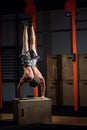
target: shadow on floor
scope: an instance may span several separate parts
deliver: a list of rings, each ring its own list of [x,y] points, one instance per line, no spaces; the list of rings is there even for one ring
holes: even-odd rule
[[[87,126],[80,126],[72,125],[68,125],[54,124],[36,124],[22,125],[19,126],[14,123],[15,122],[9,121],[4,121],[0,122],[0,130],[27,130],[31,129],[29,130],[33,129],[37,130],[35,129],[42,129],[40,130],[47,129],[52,129],[50,128],[54,129],[58,129],[57,130],[61,128],[61,129],[63,128],[67,129],[65,128],[73,129],[77,129],[75,128],[80,129],[84,130],[87,129]]]
[[[79,125],[81,126],[73,125],[69,125],[53,124],[32,124],[21,126],[16,125],[13,121],[14,120],[7,120],[5,121],[0,121],[0,130],[9,130],[7,129],[12,130],[24,130],[39,129],[43,130],[44,129],[48,129],[52,128],[53,129],[57,129],[57,130],[61,128],[61,129],[63,128],[76,129],[74,128],[83,129],[81,130],[87,129],[87,126],[83,126]],[[76,112],[74,111],[74,107],[66,106],[52,106],[52,115],[63,116],[70,116],[74,117],[72,116],[81,117],[87,117],[87,107],[80,107],[78,111]],[[13,113],[12,104],[13,103],[5,103],[4,105],[3,103],[3,107],[4,108],[0,109],[0,113]]]
[[[87,107],[80,107],[77,112],[76,110],[75,112],[74,107],[70,106],[59,106],[61,107],[57,106],[53,106],[52,109],[52,113],[53,115],[64,116],[70,116],[83,117],[87,117]]]

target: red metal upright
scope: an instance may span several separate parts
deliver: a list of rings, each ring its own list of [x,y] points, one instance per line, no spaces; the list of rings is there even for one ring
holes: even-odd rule
[[[79,80],[78,75],[78,54],[77,45],[77,41],[76,26],[76,1],[74,0],[67,0],[65,4],[65,9],[71,14],[72,18],[72,47],[73,51],[72,49],[74,58],[73,64],[73,68],[74,80],[74,110],[77,111],[78,111],[79,104],[78,91],[78,85],[79,87],[78,82],[78,78]]]
[[[36,34],[36,6],[34,0],[25,0],[26,5],[25,10],[25,14],[28,14],[26,15],[32,18],[32,19],[35,32]],[[35,88],[34,89],[34,97],[38,97],[38,87],[37,87]],[[36,44],[36,48],[37,50],[37,46]],[[36,38],[36,40],[37,40],[37,39]],[[36,41],[36,43],[37,43],[37,42]]]

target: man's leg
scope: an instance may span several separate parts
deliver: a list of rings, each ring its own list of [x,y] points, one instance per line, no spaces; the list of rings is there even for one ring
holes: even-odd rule
[[[30,50],[31,58],[34,59],[36,58],[38,60],[40,58],[37,53],[36,46],[36,37],[33,25],[33,23],[31,23],[30,26]]]
[[[24,26],[23,35],[23,41],[22,54],[20,56],[22,64],[23,65],[27,58],[29,61],[31,59],[29,50],[28,37],[28,23],[26,22],[24,22]]]
[[[22,52],[23,56],[27,51],[29,51],[28,38],[28,26],[25,22],[24,24],[23,37],[23,45]]]

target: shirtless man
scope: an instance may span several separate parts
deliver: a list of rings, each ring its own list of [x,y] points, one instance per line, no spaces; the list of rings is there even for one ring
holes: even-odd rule
[[[45,91],[46,87],[44,78],[39,70],[38,71],[37,64],[39,57],[36,51],[36,39],[35,32],[33,27],[33,23],[32,22],[28,23],[31,25],[27,25],[29,24],[26,22],[24,24],[23,39],[23,45],[22,52],[21,56],[20,56],[24,71],[23,75],[19,82],[17,86],[17,94],[18,98],[21,98],[21,89],[24,83],[29,82],[31,87],[33,87],[33,88],[38,86],[39,84],[41,87],[41,97],[44,98],[45,96]],[[28,45],[28,26],[29,26],[30,32],[30,42]]]

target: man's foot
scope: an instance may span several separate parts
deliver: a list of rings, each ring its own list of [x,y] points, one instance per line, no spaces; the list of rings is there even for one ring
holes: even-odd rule
[[[32,26],[33,22],[32,24],[32,19],[30,19],[29,23],[29,27],[33,27]]]
[[[29,21],[23,21],[23,25],[25,26],[29,26]]]
[[[44,97],[46,96],[41,96],[42,99],[46,98]]]
[[[28,19],[30,20],[25,20],[23,21],[23,25],[26,26],[32,27],[32,19]]]

